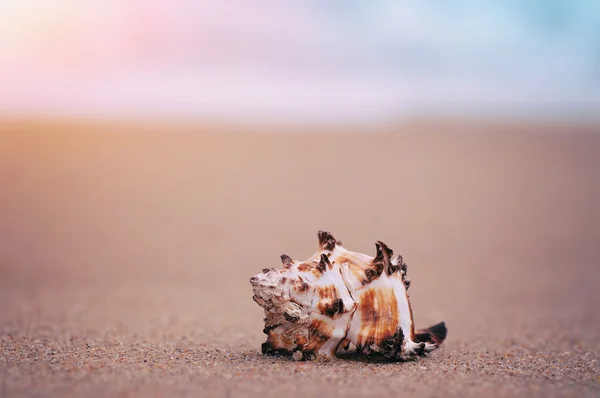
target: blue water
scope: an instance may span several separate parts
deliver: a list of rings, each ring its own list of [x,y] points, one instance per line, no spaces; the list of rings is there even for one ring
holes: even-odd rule
[[[412,81],[428,82],[438,87],[449,87],[445,93],[436,92],[439,97],[448,99],[443,106],[454,103],[457,107],[461,106],[461,95],[452,96],[452,90],[463,91],[472,94],[463,96],[485,108],[485,94],[506,103],[519,104],[533,112],[538,108],[550,113],[555,109],[573,113],[600,114],[600,0],[504,0],[492,1],[472,0],[372,1],[342,0],[310,3],[326,15],[327,22],[344,33],[355,48],[366,49],[362,56],[370,60],[365,67],[384,74],[394,75]]]
[[[600,0],[306,0],[298,2],[264,1],[257,4],[241,1],[233,7],[214,7],[210,25],[203,16],[211,4],[194,7],[192,11],[164,0],[154,0],[168,16],[162,29],[152,33],[159,43],[148,41],[142,56],[131,55],[138,51],[137,39],[124,40],[122,62],[83,63],[80,71],[92,70],[78,79],[66,69],[53,74],[46,65],[29,69],[33,76],[16,79],[6,73],[3,91],[13,94],[0,96],[0,110],[101,113],[105,114],[128,113],[208,116],[218,118],[243,118],[301,120],[375,120],[421,114],[566,117],[600,119]],[[76,37],[79,28],[99,49],[105,48],[103,31],[85,30],[75,23],[67,37]],[[110,0],[115,19],[137,21],[137,14],[120,10],[118,0]],[[82,48],[73,50],[74,55],[88,51],[88,41],[81,40]],[[116,66],[105,73],[103,64]],[[141,2],[140,13],[147,6]],[[82,21],[89,17],[82,11]],[[42,54],[53,54],[51,48]]]

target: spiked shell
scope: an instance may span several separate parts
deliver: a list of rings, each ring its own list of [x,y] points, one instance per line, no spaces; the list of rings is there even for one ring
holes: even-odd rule
[[[393,251],[382,241],[376,242],[376,256],[372,256],[347,250],[328,232],[318,231],[319,249],[311,258],[302,262],[295,261],[286,255],[281,255],[282,269],[265,269],[250,279],[254,293],[253,300],[265,310],[265,327],[263,331],[268,337],[262,348],[263,354],[289,354],[298,359],[319,355],[332,356],[353,344],[358,352],[367,355],[379,353],[390,359],[401,359],[409,356],[422,355],[435,349],[446,338],[446,327],[443,323],[415,332],[412,310],[407,292],[410,282],[407,276],[407,266],[400,255],[394,255]]]

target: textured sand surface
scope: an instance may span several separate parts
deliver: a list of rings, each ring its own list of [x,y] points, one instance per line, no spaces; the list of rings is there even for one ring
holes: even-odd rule
[[[599,397],[600,391],[600,137],[591,127],[572,135],[574,128],[471,124],[408,126],[393,134],[351,135],[288,135],[264,133],[196,134],[188,132],[138,132],[134,126],[100,127],[91,135],[84,126],[36,125],[2,124],[0,143],[0,397],[233,396],[265,397],[354,396]],[[323,362],[298,362],[260,355],[263,311],[252,300],[249,277],[265,267],[279,267],[280,253],[304,260],[315,251],[317,229],[328,229],[350,249],[375,254],[375,240],[383,240],[407,261],[412,282],[410,293],[418,328],[444,320],[450,332],[442,348],[416,362],[390,363],[349,358]]]

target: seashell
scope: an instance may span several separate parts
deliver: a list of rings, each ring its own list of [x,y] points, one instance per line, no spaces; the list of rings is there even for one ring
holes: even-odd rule
[[[402,359],[413,356],[421,356],[436,349],[445,339],[448,330],[443,322],[423,330],[415,331],[412,309],[407,291],[410,285],[406,263],[383,242],[376,241],[376,253],[374,257],[345,249],[329,232],[318,231],[319,246],[317,252],[306,261],[299,262],[286,255],[281,255],[282,269],[269,268],[251,278],[255,302],[264,309],[266,342],[262,346],[262,354],[277,354],[290,355],[296,360],[318,356],[332,357],[353,345],[358,353],[366,355],[378,354],[390,359]]]

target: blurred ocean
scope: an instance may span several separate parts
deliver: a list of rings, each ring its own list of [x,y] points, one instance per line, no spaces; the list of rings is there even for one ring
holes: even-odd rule
[[[600,115],[600,0],[504,0],[489,2],[470,0],[357,1],[353,0],[283,2],[272,0],[243,1],[149,0],[0,0],[0,115],[46,114],[57,115],[198,117],[236,119],[283,120],[371,121],[418,115],[442,115],[598,119]]]

